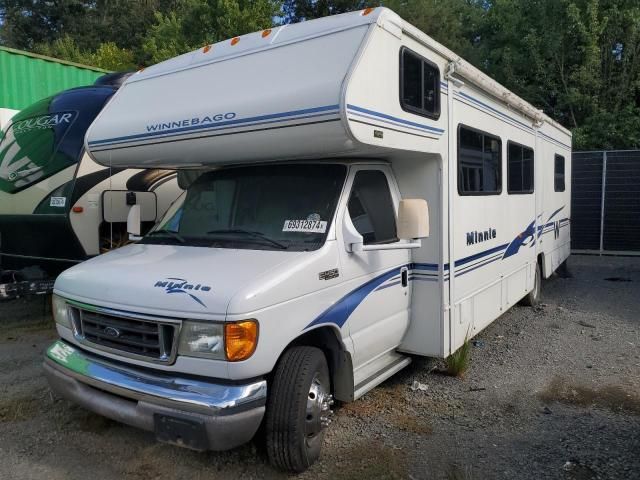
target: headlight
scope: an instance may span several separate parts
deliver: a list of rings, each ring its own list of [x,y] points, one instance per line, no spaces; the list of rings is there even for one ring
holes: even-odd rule
[[[71,329],[71,318],[70,314],[69,307],[65,299],[53,293],[52,298],[52,309],[55,322],[61,325]]]
[[[184,321],[182,326],[179,343],[178,354],[187,356],[217,359],[225,359],[224,339],[223,324],[187,321]]]
[[[223,324],[205,322],[185,321],[182,326],[178,350],[178,355],[222,360],[237,361],[245,360],[253,354],[257,346],[258,334],[258,323],[255,319],[236,322],[230,322]]]

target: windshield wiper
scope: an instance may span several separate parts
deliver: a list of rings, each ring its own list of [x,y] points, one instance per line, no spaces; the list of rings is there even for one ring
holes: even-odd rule
[[[158,229],[160,230],[155,230],[151,232],[146,235],[148,237],[155,235],[162,235],[170,237],[180,242],[181,243],[186,243],[186,240],[180,235],[176,232],[170,230],[164,229]]]
[[[220,229],[218,230],[212,230],[205,233],[210,234],[242,234],[251,236],[257,239],[263,240],[279,248],[283,249],[287,249],[288,247],[282,243],[267,236],[263,232],[252,231],[241,229]]]

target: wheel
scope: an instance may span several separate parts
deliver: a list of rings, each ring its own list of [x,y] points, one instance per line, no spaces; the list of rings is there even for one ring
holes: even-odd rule
[[[542,279],[541,274],[540,264],[536,262],[535,276],[534,281],[534,286],[532,290],[521,300],[520,304],[527,306],[534,306],[538,304],[540,300],[541,292],[541,283]]]
[[[267,405],[265,427],[267,454],[272,465],[283,470],[301,472],[305,470],[316,461],[319,456],[326,428],[331,421],[333,399],[330,392],[330,376],[325,355],[319,348],[301,346],[289,349],[282,356],[276,368]]]

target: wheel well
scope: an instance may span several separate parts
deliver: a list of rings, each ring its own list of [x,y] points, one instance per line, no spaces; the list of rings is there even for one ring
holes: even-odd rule
[[[331,327],[320,327],[307,332],[293,340],[283,351],[282,353],[294,346],[311,346],[316,347],[322,350],[327,360],[331,378],[331,386],[334,397],[338,400],[343,401],[352,401],[354,394],[353,371],[352,361],[350,353],[347,351],[335,330]]]
[[[537,258],[537,262],[540,267],[542,278],[546,278],[549,276],[546,274],[546,270],[544,258],[544,253],[539,253]]]

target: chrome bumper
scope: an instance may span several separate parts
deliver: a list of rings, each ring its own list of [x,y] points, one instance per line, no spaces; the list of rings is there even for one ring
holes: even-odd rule
[[[52,389],[64,397],[88,409],[117,421],[150,431],[154,431],[159,440],[196,449],[226,450],[244,443],[252,438],[261,423],[265,408],[267,391],[266,380],[260,380],[245,384],[216,384],[190,378],[178,377],[162,372],[156,373],[117,364],[83,351],[59,339],[47,349],[44,365],[45,373]],[[195,432],[193,438],[189,438],[189,431]],[[180,421],[187,427],[181,428]]]

